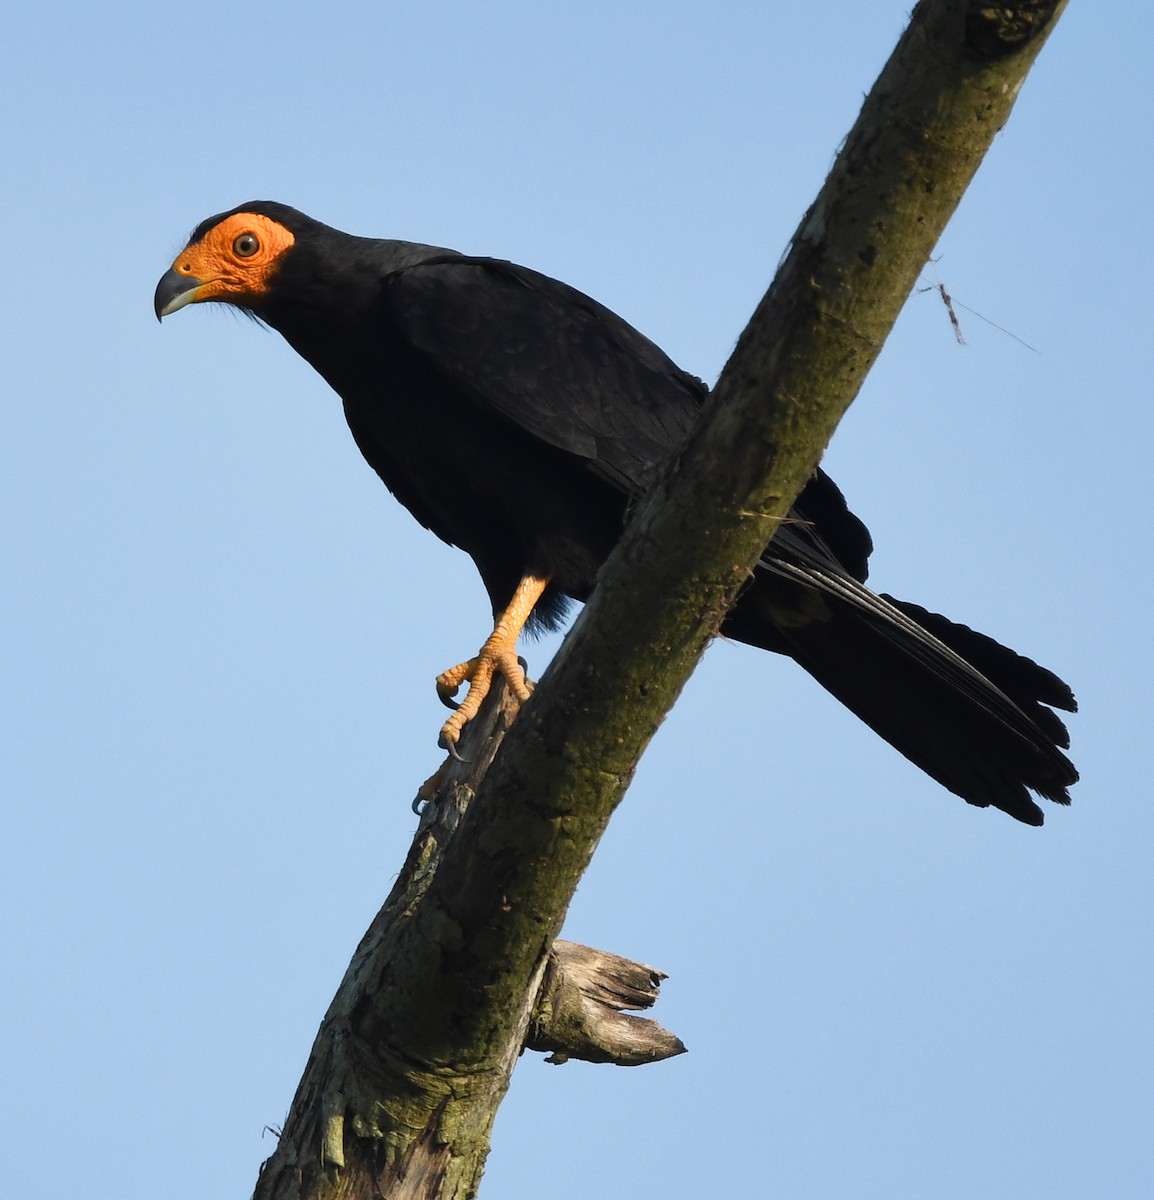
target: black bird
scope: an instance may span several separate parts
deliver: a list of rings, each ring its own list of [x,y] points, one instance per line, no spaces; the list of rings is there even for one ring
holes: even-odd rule
[[[514,649],[522,627],[556,628],[569,600],[587,600],[601,565],[622,533],[627,508],[658,465],[684,440],[708,390],[620,317],[564,283],[505,261],[474,257],[427,245],[346,235],[280,203],[250,202],[202,222],[155,290],[158,319],[190,303],[213,301],[236,305],[278,331],[340,394],[349,426],[364,457],[403,505],[428,529],[473,557],[492,602],[496,625],[477,657],[437,677],[442,699],[469,683],[466,699],[442,729],[442,743],[451,749],[497,671],[525,698],[529,693]],[[1075,711],[1071,689],[1051,672],[978,632],[864,587],[872,542],[833,482],[818,470],[721,629],[730,638],[788,655],[900,752],[969,804],[995,807],[1030,825],[1044,819],[1030,792],[1065,805],[1078,773],[1064,754],[1068,733],[1052,708]]]

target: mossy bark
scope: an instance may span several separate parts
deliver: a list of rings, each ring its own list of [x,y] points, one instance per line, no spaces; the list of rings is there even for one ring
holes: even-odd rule
[[[467,1197],[476,1194],[494,1115],[527,1032],[537,990],[572,894],[649,741],[810,473],[874,360],[936,242],[995,135],[1005,125],[1022,82],[1065,2],[982,5],[964,0],[923,0],[874,88],[819,195],[800,224],[776,279],[738,343],[694,436],[645,497],[570,636],[482,778],[433,805],[448,821],[434,851],[420,834],[401,881],[420,880],[415,890],[396,890],[368,934],[322,1029],[278,1147],[257,1184],[260,1200],[332,1197]],[[483,759],[477,728],[468,753]]]

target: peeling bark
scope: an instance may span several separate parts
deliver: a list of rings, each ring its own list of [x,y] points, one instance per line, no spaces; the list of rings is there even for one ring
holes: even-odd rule
[[[527,1049],[551,1052],[548,1061],[560,1064],[571,1058],[623,1066],[644,1065],[686,1052],[681,1040],[654,1022],[622,1011],[646,1009],[656,1002],[660,983],[667,977],[662,971],[617,955],[558,939],[554,943],[534,1008],[525,1044]]]

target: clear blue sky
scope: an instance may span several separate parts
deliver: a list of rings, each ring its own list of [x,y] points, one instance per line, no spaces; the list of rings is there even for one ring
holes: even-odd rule
[[[248,1197],[343,967],[400,865],[415,824],[407,802],[438,760],[433,674],[480,644],[488,609],[471,563],[418,528],[360,461],[334,396],[274,335],[216,309],[187,310],[158,328],[150,307],[155,282],[199,219],[250,198],[280,198],[353,233],[413,238],[518,260],[575,283],[625,315],[689,369],[714,378],[905,22],[907,3],[758,3],[220,4],[22,5],[8,15],[2,49],[5,436],[0,440],[3,848],[0,1137],[4,1194],[50,1200]],[[963,348],[935,294],[915,295],[825,461],[875,535],[875,584],[987,631],[1060,671],[1077,689],[1075,805],[1035,831],[953,799],[857,723],[791,663],[733,645],[714,646],[650,751],[576,898],[566,933],[669,971],[658,1015],[691,1049],[674,1062],[632,1071],[522,1059],[497,1124],[485,1196],[554,1198],[745,1195],[820,1198],[1080,1200],[1154,1195],[1151,921],[1151,436],[1150,7],[1072,4],[939,248],[938,274],[956,298],[1031,344],[1036,354],[962,308]],[[538,674],[552,649],[528,648]]]

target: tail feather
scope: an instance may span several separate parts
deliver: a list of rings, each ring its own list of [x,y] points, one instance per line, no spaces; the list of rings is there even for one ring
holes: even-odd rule
[[[914,604],[882,594],[882,598],[892,604],[965,659],[1049,732],[1060,747],[1069,748],[1069,736],[1065,726],[1050,707],[1076,713],[1077,704],[1070,687],[1054,673],[987,636]]]
[[[1069,804],[1068,787],[1078,779],[1076,770],[1062,751],[1070,742],[1065,726],[1049,706],[1074,711],[1075,703],[1069,688],[1053,673],[983,635],[912,604],[880,596],[827,564],[775,556],[763,564],[722,631],[741,641],[788,654],[849,709],[912,762],[971,805],[996,807],[1028,825],[1042,825],[1044,815],[1030,795],[1031,791],[1060,804]]]

